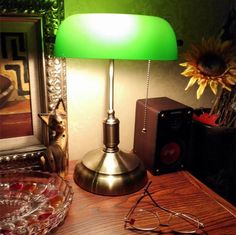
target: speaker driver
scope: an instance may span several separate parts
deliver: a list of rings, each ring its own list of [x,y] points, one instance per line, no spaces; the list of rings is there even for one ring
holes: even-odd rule
[[[162,163],[168,166],[169,165],[176,163],[180,158],[181,156],[181,148],[178,144],[174,142],[170,142],[163,146],[160,152],[160,157],[161,163]]]

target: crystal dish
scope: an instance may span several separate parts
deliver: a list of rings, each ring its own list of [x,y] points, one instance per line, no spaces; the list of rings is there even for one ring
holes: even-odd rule
[[[11,170],[6,171],[0,171],[0,235],[29,235],[46,234],[50,231],[58,226],[64,220],[73,199],[73,194],[71,186],[62,178],[56,174],[46,172],[38,171],[16,170],[18,171]]]

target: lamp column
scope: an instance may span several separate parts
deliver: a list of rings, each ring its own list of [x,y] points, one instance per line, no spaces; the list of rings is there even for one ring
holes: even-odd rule
[[[119,120],[115,117],[114,104],[114,60],[110,60],[109,65],[109,107],[107,117],[103,123],[103,140],[104,148],[99,149],[88,152],[84,157],[81,162],[76,165],[74,173],[74,180],[79,186],[86,190],[97,194],[108,195],[121,195],[131,193],[137,191],[145,185],[147,181],[147,174],[140,159],[133,153],[126,153],[119,149]]]
[[[104,152],[113,153],[118,151],[119,137],[119,121],[116,117],[115,119],[114,102],[114,60],[110,60],[109,63],[109,107],[108,111],[107,116],[103,123],[103,136]]]

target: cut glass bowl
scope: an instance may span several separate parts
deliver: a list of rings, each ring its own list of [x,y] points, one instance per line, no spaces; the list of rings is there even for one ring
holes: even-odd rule
[[[56,174],[52,173],[38,171],[16,170],[10,170],[6,171],[0,171],[0,235],[29,235],[46,234],[50,231],[58,226],[64,220],[73,199],[73,194],[71,186],[62,178]]]

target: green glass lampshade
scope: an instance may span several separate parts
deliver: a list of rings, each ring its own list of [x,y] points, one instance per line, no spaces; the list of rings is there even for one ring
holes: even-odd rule
[[[175,60],[177,57],[177,46],[175,34],[172,28],[168,22],[161,18],[153,16],[126,14],[91,13],[73,15],[65,19],[60,26],[57,33],[55,45],[55,56],[69,58],[84,58],[107,59],[145,60]]]

